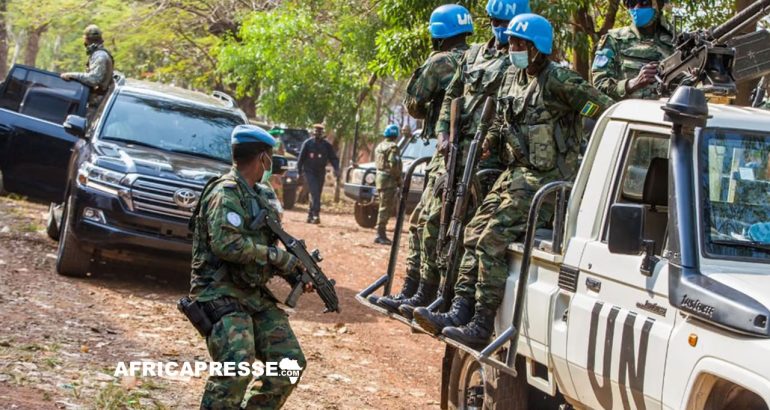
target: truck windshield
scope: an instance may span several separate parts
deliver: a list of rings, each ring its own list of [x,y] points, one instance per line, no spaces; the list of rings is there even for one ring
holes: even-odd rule
[[[431,139],[426,141],[418,137],[414,137],[404,149],[402,155],[402,159],[407,160],[413,160],[428,156],[432,156],[436,149],[436,139]]]
[[[218,159],[229,163],[231,159],[230,135],[234,127],[245,122],[237,115],[183,102],[129,94],[120,94],[106,117],[100,139],[113,140],[178,152]]]
[[[705,212],[704,225],[707,254],[728,257],[750,258],[770,262],[770,198],[770,135],[736,130],[714,129],[706,129],[702,131],[701,160],[701,186]]]

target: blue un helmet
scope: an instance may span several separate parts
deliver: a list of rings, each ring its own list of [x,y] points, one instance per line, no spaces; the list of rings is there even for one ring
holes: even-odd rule
[[[394,124],[389,124],[386,128],[383,133],[383,137],[388,138],[395,138],[399,136],[399,130],[398,125]]]
[[[470,12],[464,7],[456,4],[447,4],[439,7],[434,10],[431,15],[429,28],[432,39],[446,39],[464,33],[473,33],[473,25]]]
[[[235,145],[247,143],[263,143],[271,147],[275,146],[276,140],[265,130],[258,126],[248,124],[250,125],[239,125],[234,128],[231,134],[231,145]]]
[[[514,18],[516,16],[525,13],[530,13],[531,11],[529,4],[529,0],[488,0],[486,7],[486,11],[489,17],[496,20],[507,22]],[[507,44],[509,35],[505,34],[507,27],[498,25],[493,22],[492,29],[493,34],[499,44]]]
[[[530,41],[534,44],[536,49],[546,55],[552,54],[553,34],[553,29],[551,23],[543,17],[536,14],[528,13],[518,15],[511,20],[506,31],[508,35]]]

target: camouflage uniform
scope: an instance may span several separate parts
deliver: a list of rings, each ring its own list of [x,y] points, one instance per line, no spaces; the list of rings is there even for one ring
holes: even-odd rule
[[[384,233],[386,226],[388,220],[393,213],[395,206],[397,190],[400,184],[402,168],[402,164],[398,144],[391,138],[383,141],[375,148],[375,162],[377,170],[375,182],[380,201],[376,227],[378,231]]]
[[[457,296],[476,301],[477,311],[481,308],[494,312],[501,302],[508,273],[505,255],[507,245],[520,238],[525,231],[529,206],[536,191],[546,183],[556,180],[572,180],[579,167],[578,156],[582,130],[578,117],[597,118],[613,101],[593,87],[573,71],[549,63],[536,77],[528,76],[524,70],[509,68],[498,93],[499,101],[497,116],[487,138],[491,147],[504,142],[506,147],[504,157],[510,165],[500,177],[464,231],[464,253],[455,290]],[[522,151],[520,141],[528,143],[527,149]],[[539,222],[547,222],[549,215]]]
[[[108,92],[113,82],[113,71],[114,61],[112,56],[106,48],[101,44],[90,44],[87,49],[87,53],[89,57],[86,68],[87,72],[80,72],[64,73],[73,80],[77,81],[89,87],[91,91],[89,96],[88,105],[88,117],[90,118]]]
[[[268,263],[269,248],[275,242],[268,228],[249,229],[250,224],[259,209],[276,212],[269,202],[272,198],[272,192],[262,187],[250,187],[234,166],[231,171],[207,186],[201,198],[200,211],[194,216],[195,232],[193,240],[191,298],[199,302],[210,302],[226,297],[236,299],[242,310],[225,315],[216,323],[207,339],[207,347],[213,361],[228,362],[280,361],[284,358],[294,360],[304,369],[306,361],[285,313],[276,306],[276,299],[264,285],[275,274],[291,278]],[[239,408],[252,376],[219,377],[209,376],[200,407],[207,409],[226,409]],[[261,387],[247,398],[247,409],[272,409],[281,407],[294,388],[288,377],[266,377],[261,379]]]
[[[653,36],[643,36],[634,25],[611,30],[601,38],[597,46],[591,74],[592,82],[597,89],[616,100],[620,100],[632,98],[641,99],[658,99],[655,82],[630,94],[626,90],[626,85],[628,81],[636,77],[643,66],[648,63],[661,61],[672,54],[674,50],[673,40],[670,27],[661,18]]]
[[[499,50],[494,47],[495,39],[485,44],[474,44],[464,56],[447,90],[437,128],[438,133],[449,133],[451,100],[464,95],[464,103],[460,117],[461,129],[460,139],[463,153],[457,164],[457,176],[462,175],[467,155],[467,147],[474,136],[480,122],[482,107],[486,97],[497,93],[506,70],[510,65],[506,50]],[[440,217],[443,203],[441,195],[432,195],[425,207],[426,216],[423,231],[423,254],[431,250],[435,253],[439,231]],[[421,282],[438,285],[440,278],[437,258],[424,258],[421,265]],[[500,146],[490,146],[493,155],[479,163],[479,169],[503,168],[499,156]]]
[[[425,120],[422,136],[429,139],[436,137],[435,126],[446,89],[450,82],[464,53],[469,49],[466,44],[462,44],[452,50],[446,51],[433,52],[422,66],[416,70],[408,84],[404,104],[412,117]],[[428,179],[419,203],[410,216],[409,227],[407,264],[406,275],[417,283],[420,279],[421,251],[421,238],[426,216],[423,211],[425,204],[429,201],[438,174],[443,170],[443,157],[436,151],[425,171]],[[431,253],[421,255],[433,255],[435,250]]]

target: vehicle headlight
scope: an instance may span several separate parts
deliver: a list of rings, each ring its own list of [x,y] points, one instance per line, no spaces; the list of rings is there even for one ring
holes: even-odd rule
[[[365,180],[364,182],[368,185],[373,185],[375,182],[375,173],[371,172],[367,174],[366,175]]]
[[[88,162],[84,162],[78,170],[77,182],[81,185],[114,195],[118,195],[119,191],[126,187],[121,184],[126,174],[100,167]]]

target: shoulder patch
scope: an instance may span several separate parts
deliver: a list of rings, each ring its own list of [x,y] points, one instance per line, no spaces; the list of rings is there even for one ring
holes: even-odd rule
[[[580,115],[587,117],[591,117],[596,113],[599,108],[599,105],[589,100],[586,103],[583,107],[580,112]]]
[[[222,183],[222,187],[225,188],[229,189],[233,189],[237,188],[237,182],[232,180],[226,180]]]
[[[240,215],[239,216],[236,212],[230,211],[226,213],[226,216],[227,222],[231,225],[235,227],[239,227],[242,223],[242,219]]]
[[[593,69],[604,68],[614,56],[614,51],[608,48],[604,48],[596,52],[592,67]]]

